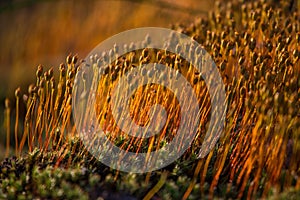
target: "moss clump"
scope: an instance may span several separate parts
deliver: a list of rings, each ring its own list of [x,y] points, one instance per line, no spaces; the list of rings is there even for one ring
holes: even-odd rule
[[[104,166],[88,154],[83,145],[78,139],[71,116],[71,101],[74,78],[81,63],[76,56],[68,56],[65,64],[61,64],[59,68],[60,75],[57,84],[53,76],[53,69],[45,72],[41,66],[37,70],[35,84],[29,86],[28,93],[23,96],[27,113],[16,123],[14,132],[17,158],[8,159],[1,164],[2,190],[2,195],[6,197],[17,193],[25,198],[35,197],[52,198],[52,188],[58,196],[63,187],[63,198],[75,197],[81,192],[89,198],[105,195],[95,191],[94,187],[104,192],[121,191],[135,197],[149,197],[167,199],[187,198],[196,199],[209,197],[242,198],[265,198],[282,193],[283,199],[288,189],[297,196],[300,185],[299,172],[300,159],[299,155],[300,111],[300,61],[300,18],[299,9],[290,9],[290,4],[282,3],[278,5],[263,0],[259,1],[243,2],[234,0],[227,2],[217,3],[214,11],[206,18],[199,19],[188,25],[173,25],[175,29],[192,37],[201,44],[213,58],[217,65],[225,84],[228,103],[225,131],[214,149],[204,159],[197,159],[197,153],[201,147],[205,126],[211,122],[209,117],[210,103],[205,83],[191,65],[175,54],[162,50],[144,49],[126,54],[110,64],[108,60],[99,61],[96,56],[92,57],[92,67],[107,65],[104,69],[105,79],[99,82],[99,98],[96,106],[102,125],[110,132],[109,139],[121,147],[134,152],[142,152],[163,145],[173,138],[174,130],[178,121],[178,115],[174,115],[164,133],[166,140],[162,141],[157,138],[145,141],[134,138],[129,138],[116,127],[109,109],[108,91],[113,87],[118,77],[135,66],[146,63],[157,62],[171,67],[183,74],[195,89],[202,105],[201,116],[202,125],[190,149],[173,164],[161,170],[143,175],[133,175],[112,170]],[[133,118],[143,124],[135,108],[145,105],[144,94],[149,88],[139,89],[132,101]],[[170,110],[177,108],[169,91],[157,86],[151,86],[151,90],[164,91],[169,100],[163,101]],[[18,168],[29,172],[32,181],[27,182],[27,176],[13,172]],[[190,47],[177,47],[188,52]],[[7,116],[11,107],[7,101]],[[20,91],[16,91],[16,97],[20,99]],[[57,183],[60,188],[56,187],[52,182]],[[200,52],[192,52],[197,56]],[[22,163],[17,165],[9,162]],[[23,152],[29,152],[26,157]],[[82,171],[87,171],[86,177]],[[20,132],[19,127],[24,123]],[[17,108],[21,102],[17,101]],[[70,191],[74,185],[75,190]],[[86,78],[83,74],[82,79]]]

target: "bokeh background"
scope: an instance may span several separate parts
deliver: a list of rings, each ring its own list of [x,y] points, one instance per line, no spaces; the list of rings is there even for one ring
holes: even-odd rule
[[[151,26],[170,28],[172,24],[186,24],[192,22],[195,18],[207,15],[208,11],[213,8],[214,1],[194,0],[94,0],[0,0],[0,124],[0,152],[4,152],[5,141],[4,120],[4,101],[7,96],[14,105],[14,92],[16,88],[20,86],[22,93],[26,92],[29,84],[35,81],[35,72],[38,65],[42,64],[46,70],[53,66],[57,75],[59,64],[65,61],[66,56],[70,53],[76,54],[82,59],[96,46],[102,41],[119,32],[138,27]],[[11,110],[13,115],[14,109]]]
[[[178,23],[187,23],[195,19],[195,17],[203,15],[213,6],[213,1],[207,1],[187,0],[183,1],[161,0],[74,0],[1,0],[0,7],[0,79],[1,83],[0,90],[1,96],[13,96],[14,91],[17,86],[21,84],[23,91],[28,83],[34,81],[34,73],[38,64],[42,64],[46,68],[58,66],[65,58],[70,53],[78,54],[79,58],[84,58],[98,43],[111,36],[125,30],[138,27],[149,26],[169,27],[173,24]]]

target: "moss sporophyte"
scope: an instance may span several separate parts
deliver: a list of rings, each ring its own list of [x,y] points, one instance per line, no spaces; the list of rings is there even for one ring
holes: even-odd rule
[[[13,199],[17,197],[21,199],[41,198],[45,199],[98,198],[125,198],[132,199],[146,197],[146,199],[194,199],[220,197],[225,198],[264,198],[281,195],[285,198],[299,198],[300,132],[300,61],[300,17],[299,8],[291,10],[288,2],[273,3],[273,1],[258,0],[244,2],[237,0],[217,2],[206,18],[199,18],[190,24],[173,25],[174,29],[193,38],[210,54],[217,66],[226,90],[227,107],[225,128],[214,148],[203,158],[199,159],[197,154],[201,148],[209,123],[214,123],[211,119],[211,100],[206,83],[194,67],[179,55],[167,51],[148,48],[132,51],[111,62],[103,54],[100,61],[96,55],[91,57],[92,68],[96,69],[104,63],[107,67],[101,70],[101,79],[97,81],[97,95],[94,108],[89,107],[78,123],[85,124],[89,118],[89,109],[95,109],[98,121],[110,141],[123,150],[138,153],[146,153],[161,149],[173,140],[180,122],[180,105],[173,91],[156,84],[150,84],[138,88],[130,99],[129,106],[130,115],[134,122],[141,125],[147,124],[149,120],[148,111],[155,104],[160,104],[166,109],[168,116],[160,134],[146,138],[133,137],[122,131],[117,125],[118,119],[112,118],[111,93],[120,78],[129,71],[148,63],[158,63],[174,69],[188,80],[196,95],[200,110],[200,121],[193,143],[178,160],[160,170],[143,174],[126,173],[111,169],[100,162],[89,153],[89,147],[83,144],[77,132],[72,115],[72,100],[74,81],[78,71],[84,61],[71,54],[58,68],[59,76],[56,80],[54,74],[55,68],[45,71],[42,66],[38,66],[35,83],[28,87],[28,92],[21,91],[18,87],[15,93],[15,101],[5,99],[6,157],[16,155],[2,161],[0,168],[0,197]],[[177,52],[186,51],[196,59],[201,58],[201,50],[193,51],[187,46],[176,46]],[[117,52],[123,49],[134,49],[134,44],[127,44],[123,46],[113,46],[111,52]],[[96,72],[92,78],[87,74],[82,74],[82,80],[87,81],[97,78]],[[165,79],[176,80],[168,74],[160,74]],[[143,74],[154,76],[153,71],[143,70]],[[144,42],[152,43],[150,35]],[[86,93],[76,94],[85,99]],[[25,107],[26,112],[21,112],[21,106]],[[184,97],[185,101],[189,102],[189,97]],[[92,126],[87,129],[92,132]],[[83,101],[82,106],[87,106]]]

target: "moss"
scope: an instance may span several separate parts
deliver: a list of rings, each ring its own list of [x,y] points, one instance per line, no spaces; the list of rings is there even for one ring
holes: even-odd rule
[[[108,168],[91,155],[78,137],[71,114],[71,101],[74,78],[80,65],[78,57],[69,55],[59,68],[59,80],[54,80],[53,69],[43,72],[43,67],[39,66],[36,75],[36,83],[29,86],[28,91],[23,97],[26,114],[21,117],[17,111],[15,117],[23,120],[15,120],[13,134],[16,157],[5,159],[0,166],[1,196],[10,199],[17,198],[74,199],[80,198],[129,199],[148,197],[166,199],[179,199],[183,197],[192,199],[207,198],[275,198],[275,196],[297,198],[299,182],[299,139],[300,127],[299,114],[300,104],[299,97],[300,87],[298,79],[300,73],[299,56],[299,10],[289,12],[286,4],[278,5],[265,1],[243,2],[235,0],[228,2],[219,2],[207,18],[199,19],[189,25],[174,25],[174,28],[192,37],[202,44],[215,61],[225,84],[228,101],[225,130],[214,149],[204,158],[198,158],[205,130],[211,121],[208,113],[210,106],[207,89],[203,80],[190,64],[175,54],[162,50],[144,49],[129,53],[119,58],[104,69],[104,78],[99,81],[99,94],[102,98],[96,99],[96,110],[101,123],[110,134],[106,134],[116,145],[134,152],[145,152],[166,145],[174,136],[174,131],[179,120],[177,111],[164,132],[166,140],[161,141],[157,138],[142,141],[138,138],[130,138],[115,126],[109,108],[110,99],[108,95],[118,76],[138,65],[155,62],[171,66],[184,75],[196,91],[202,105],[201,116],[201,125],[192,145],[177,161],[163,169],[146,174],[134,174],[121,172]],[[141,87],[131,99],[133,118],[142,123],[146,112],[137,108],[148,105],[144,98],[144,92],[149,92],[147,87]],[[168,111],[179,109],[172,93],[168,89],[152,84],[151,89],[155,91],[157,101],[161,100]],[[10,109],[20,106],[21,93],[19,88],[16,92],[16,105],[6,105],[6,117],[10,117]],[[107,59],[101,63],[95,55],[91,58],[94,69],[100,64],[106,65]],[[189,48],[177,46],[177,51]],[[24,126],[20,126],[19,121],[24,121]],[[82,79],[86,80],[86,74],[82,74]],[[114,47],[113,51],[124,47]],[[193,52],[197,57],[200,52]],[[8,119],[7,128],[11,126]],[[169,100],[162,101],[163,97]],[[151,38],[146,39],[151,43]]]

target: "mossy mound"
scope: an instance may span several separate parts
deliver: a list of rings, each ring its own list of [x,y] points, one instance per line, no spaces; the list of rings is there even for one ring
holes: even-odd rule
[[[58,82],[54,76],[54,69],[43,72],[43,67],[39,65],[36,75],[36,83],[29,86],[28,92],[21,96],[21,91],[16,89],[16,117],[14,129],[14,143],[8,140],[7,144],[8,154],[11,142],[15,147],[17,158],[6,159],[1,165],[1,179],[2,197],[13,198],[20,194],[20,198],[95,198],[101,196],[108,199],[128,198],[167,199],[233,198],[273,198],[298,197],[300,185],[300,156],[300,95],[300,14],[297,6],[293,7],[295,1],[276,3],[276,1],[244,1],[235,0],[227,2],[217,2],[215,9],[206,18],[198,19],[193,23],[184,25],[179,24],[172,26],[176,30],[189,36],[201,44],[214,60],[225,85],[227,100],[226,122],[224,131],[213,150],[204,158],[197,158],[207,124],[213,123],[208,114],[211,106],[210,101],[203,101],[209,95],[199,72],[195,71],[193,67],[179,56],[164,50],[143,49],[118,57],[115,62],[109,62],[104,54],[102,61],[97,55],[91,56],[91,69],[103,69],[104,79],[99,81],[98,92],[111,90],[118,76],[137,66],[152,62],[158,63],[171,67],[186,76],[199,97],[202,109],[200,113],[202,126],[200,126],[191,146],[177,161],[161,170],[141,175],[119,172],[106,167],[90,155],[79,140],[72,117],[72,92],[75,77],[83,61],[78,62],[78,56],[68,56],[65,63],[60,64]],[[100,110],[97,119],[107,132],[107,137],[116,144],[136,153],[151,151],[160,145],[164,145],[172,139],[178,118],[177,113],[167,122],[173,122],[165,129],[166,141],[161,141],[155,135],[151,141],[133,137],[129,137],[115,126],[109,107],[110,97],[105,94],[95,102]],[[7,99],[6,108],[7,139],[10,138],[10,116],[11,106]],[[143,93],[134,96],[132,102],[136,103],[133,111],[141,110]],[[191,51],[190,46],[178,46],[178,50],[188,51],[192,56],[201,56],[201,51]],[[20,113],[18,108],[24,99],[25,114]],[[117,52],[119,48],[129,48],[124,46],[113,46],[111,50]],[[86,82],[86,74],[82,73],[81,79]],[[139,116],[139,112],[133,112],[133,118]],[[86,115],[79,119],[85,124]],[[163,91],[162,86],[157,86],[156,90]],[[161,97],[160,92],[152,92]],[[151,38],[147,38],[147,42],[151,42]],[[87,93],[78,93],[83,96]]]

